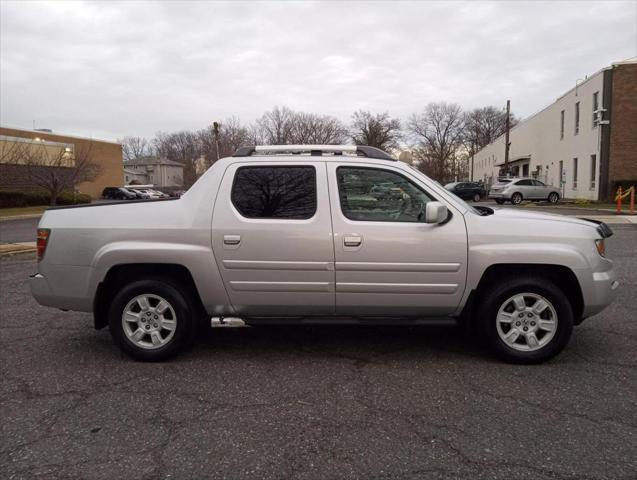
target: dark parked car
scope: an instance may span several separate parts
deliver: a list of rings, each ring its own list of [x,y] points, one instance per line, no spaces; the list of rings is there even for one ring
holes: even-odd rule
[[[445,184],[445,188],[464,200],[472,200],[476,202],[480,201],[482,198],[486,197],[487,192],[480,183],[472,182],[454,182],[446,185]]]
[[[116,199],[129,200],[136,199],[137,195],[133,192],[125,188],[121,187],[105,187],[102,193],[102,197],[106,199]]]

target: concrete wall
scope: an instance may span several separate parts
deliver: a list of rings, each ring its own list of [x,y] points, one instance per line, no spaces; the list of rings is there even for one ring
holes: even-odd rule
[[[46,141],[73,145],[75,151],[90,149],[92,160],[101,166],[101,172],[93,181],[81,183],[76,186],[80,192],[88,194],[94,198],[99,198],[103,189],[108,186],[122,186],[124,183],[123,179],[122,148],[118,143],[61,135],[43,132],[0,127],[0,135],[32,139],[39,138]],[[3,176],[0,187],[6,190],[12,188],[12,178]]]

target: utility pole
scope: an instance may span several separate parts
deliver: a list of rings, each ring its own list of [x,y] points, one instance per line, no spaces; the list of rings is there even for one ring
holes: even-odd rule
[[[505,151],[504,172],[507,177],[509,174],[509,151],[510,143],[509,139],[510,125],[510,100],[507,100],[506,109],[506,120],[505,143]]]
[[[214,161],[219,161],[219,123],[215,121],[214,123],[213,121],[213,134],[214,138],[216,155],[216,160]]]
[[[470,181],[473,182],[474,180],[474,167],[475,147],[475,142],[476,141],[472,140],[471,145],[471,168]]]

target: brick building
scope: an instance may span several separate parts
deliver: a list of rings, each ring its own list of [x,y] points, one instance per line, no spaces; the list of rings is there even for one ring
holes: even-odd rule
[[[0,127],[0,190],[34,190],[38,188],[30,184],[26,166],[19,155],[11,155],[6,152],[16,151],[15,145],[19,145],[23,148],[39,149],[50,157],[58,160],[58,168],[69,167],[73,165],[73,154],[80,151],[90,152],[91,162],[99,165],[99,173],[93,180],[80,183],[75,187],[79,192],[87,194],[94,198],[100,198],[103,189],[107,186],[120,186],[124,185],[121,144],[100,140],[55,134],[47,131],[35,131]]]
[[[563,198],[584,198],[592,200],[607,200],[613,196],[618,185],[637,185],[637,61],[633,59],[609,66],[586,78],[547,107],[516,125],[510,132],[509,173],[514,176],[533,176],[547,183],[561,187]],[[489,184],[504,172],[505,141],[503,135],[476,153],[472,162],[471,179]]]

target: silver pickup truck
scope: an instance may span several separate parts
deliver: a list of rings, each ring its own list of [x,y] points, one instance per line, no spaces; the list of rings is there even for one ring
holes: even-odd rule
[[[242,147],[234,156],[217,161],[182,198],[47,209],[38,227],[38,272],[30,278],[32,294],[40,304],[66,310],[93,312],[95,328],[109,327],[115,343],[133,358],[150,361],[167,359],[191,343],[200,324],[232,318],[250,325],[273,323],[378,323],[412,325],[445,319],[455,320],[505,361],[535,364],[553,357],[566,346],[574,325],[607,307],[617,286],[612,261],[605,257],[604,239],[612,234],[607,225],[564,216],[470,206],[406,163],[399,162],[381,150],[363,146],[295,146]]]

